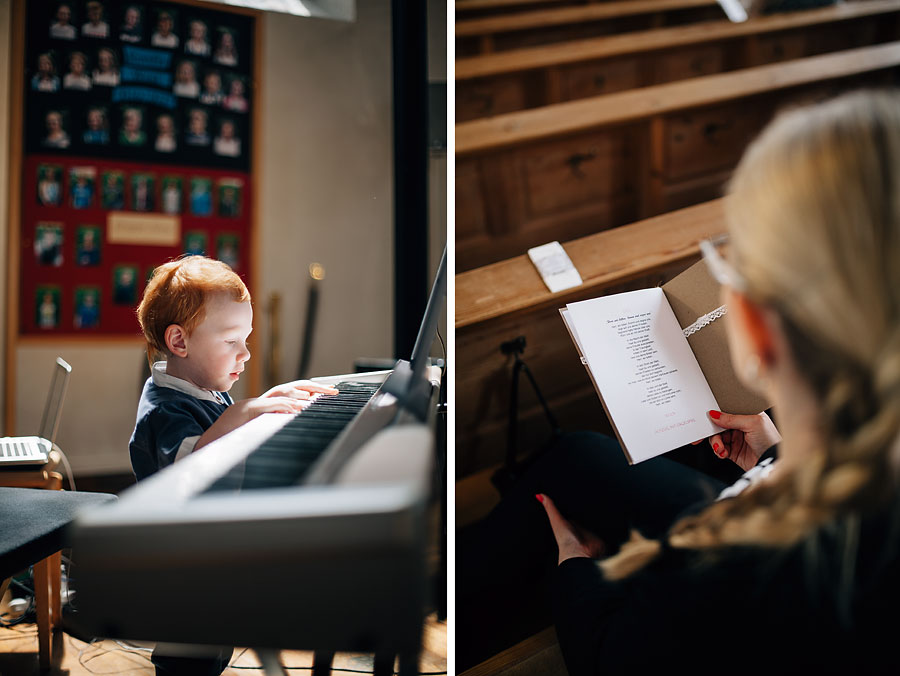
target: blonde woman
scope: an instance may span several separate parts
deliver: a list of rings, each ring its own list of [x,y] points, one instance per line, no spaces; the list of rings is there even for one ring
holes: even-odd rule
[[[780,115],[749,148],[731,181],[727,203],[728,249],[704,246],[713,273],[723,282],[732,359],[741,378],[767,395],[776,414],[780,436],[766,417],[710,414],[729,431],[710,439],[719,454],[751,469],[738,483],[689,508],[692,497],[720,487],[680,466],[645,463],[612,471],[594,456],[612,453],[615,443],[587,433],[572,438],[552,462],[557,467],[522,488],[536,492],[555,537],[554,622],[570,676],[598,673],[647,673],[687,665],[691,673],[898,673],[893,612],[900,597],[900,501],[897,489],[900,464],[900,95],[867,91]],[[588,513],[596,503],[627,516],[619,520]],[[622,545],[618,540],[625,525],[644,531]],[[778,441],[778,458],[756,462]],[[593,493],[593,506],[582,495]]]

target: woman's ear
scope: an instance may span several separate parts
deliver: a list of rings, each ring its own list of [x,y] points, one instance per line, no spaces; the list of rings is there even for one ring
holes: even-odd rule
[[[171,354],[178,357],[187,357],[187,352],[186,339],[187,335],[183,328],[179,325],[175,324],[171,324],[166,329],[164,335],[166,347]]]

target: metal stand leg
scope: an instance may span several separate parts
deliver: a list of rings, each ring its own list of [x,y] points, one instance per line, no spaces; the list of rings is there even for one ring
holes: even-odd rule
[[[312,676],[328,676],[331,672],[333,660],[335,653],[327,651],[315,651],[313,659]]]
[[[280,662],[278,651],[269,649],[253,649],[260,659],[264,674],[267,676],[288,676],[288,672],[283,667]]]

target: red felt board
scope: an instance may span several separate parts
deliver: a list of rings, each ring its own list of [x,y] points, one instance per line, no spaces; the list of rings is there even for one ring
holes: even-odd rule
[[[250,280],[251,242],[252,184],[248,173],[240,171],[55,155],[26,155],[23,167],[20,236],[20,335],[109,335],[134,336],[140,333],[135,311],[150,272],[155,266],[184,254],[186,240],[205,242],[207,256],[233,259],[218,247],[238,243],[234,267],[246,282]],[[163,178],[173,177],[181,179],[181,202],[180,225],[177,245],[165,245],[109,243],[109,218],[117,213],[163,215]],[[61,168],[58,205],[40,203],[38,197],[38,171],[43,164]],[[119,171],[124,175],[123,209],[103,207],[102,186],[104,172]],[[192,214],[191,181],[204,178],[212,181],[211,215]],[[132,180],[135,175],[153,175],[152,211],[136,211]],[[71,178],[71,170],[77,167],[94,168],[94,184],[89,206],[76,209],[76,204],[87,201]],[[79,247],[79,227],[96,226],[100,233],[99,262]],[[239,204],[236,211],[220,200],[220,187],[240,182]],[[63,235],[58,250],[48,246],[35,246],[39,227]],[[117,277],[123,268],[136,268],[135,285],[117,287]],[[96,294],[97,307],[86,306],[84,297]],[[39,314],[39,297],[46,300]]]

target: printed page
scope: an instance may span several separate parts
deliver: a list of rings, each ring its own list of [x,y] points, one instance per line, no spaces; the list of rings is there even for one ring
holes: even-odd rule
[[[569,319],[583,355],[631,461],[637,463],[720,431],[709,419],[707,411],[718,406],[662,290],[653,288],[602,297],[567,305]]]

